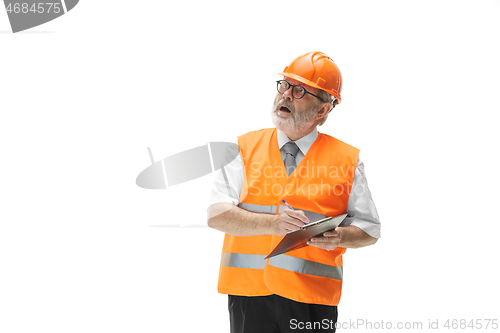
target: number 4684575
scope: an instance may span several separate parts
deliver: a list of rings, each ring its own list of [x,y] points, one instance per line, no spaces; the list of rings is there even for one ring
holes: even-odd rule
[[[47,13],[53,13],[57,14],[61,12],[61,8],[60,3],[33,3],[30,7],[30,4],[26,3],[9,3],[6,9],[8,13],[25,13],[23,14],[32,13],[38,14]]]
[[[460,319],[462,320],[455,319],[451,320],[449,319],[445,322],[444,327],[448,329],[455,329],[453,330],[460,329],[498,329],[498,324],[497,319],[478,319],[472,320]]]

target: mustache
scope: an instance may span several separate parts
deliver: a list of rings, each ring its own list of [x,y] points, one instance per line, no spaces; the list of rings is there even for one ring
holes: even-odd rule
[[[276,104],[273,111],[277,112],[281,106],[285,106],[290,110],[293,115],[294,113],[294,109],[290,102],[284,99],[282,99]]]

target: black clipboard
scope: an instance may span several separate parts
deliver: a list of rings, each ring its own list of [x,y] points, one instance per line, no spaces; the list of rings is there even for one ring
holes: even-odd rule
[[[328,217],[315,222],[310,223],[296,230],[289,232],[265,259],[266,259],[306,246],[309,239],[322,235],[323,233],[334,229],[340,225],[347,215],[347,213],[336,217]]]

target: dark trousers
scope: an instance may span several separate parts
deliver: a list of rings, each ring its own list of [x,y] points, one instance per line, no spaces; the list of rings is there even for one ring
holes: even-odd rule
[[[306,333],[320,332],[324,333],[329,332],[335,332],[335,325],[338,315],[336,306],[321,305],[301,303],[275,295],[253,297],[229,295],[228,300],[231,333],[278,333],[285,332]]]

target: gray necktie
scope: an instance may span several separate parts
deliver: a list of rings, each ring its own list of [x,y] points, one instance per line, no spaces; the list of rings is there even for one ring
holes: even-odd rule
[[[296,164],[296,160],[295,160],[298,150],[299,152],[299,147],[293,142],[290,141],[283,146],[283,148],[286,154],[284,162],[288,177],[293,171],[294,171],[297,165]]]

